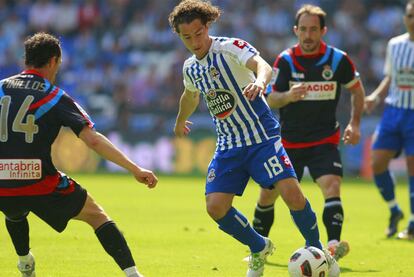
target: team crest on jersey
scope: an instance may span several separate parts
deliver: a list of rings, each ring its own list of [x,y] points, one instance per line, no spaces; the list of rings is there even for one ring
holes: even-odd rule
[[[213,66],[212,65],[209,69],[209,74],[211,78],[211,79],[216,80],[218,80],[220,77],[220,72]]]
[[[230,116],[235,109],[237,105],[236,97],[232,92],[222,89],[215,90],[211,89],[206,94],[205,100],[207,101],[207,106],[212,114],[218,119],[222,120]]]
[[[323,70],[322,72],[322,76],[325,80],[329,80],[333,78],[333,72],[330,66],[329,65],[325,65]]]
[[[216,177],[215,173],[215,169],[213,168],[211,169],[210,169],[207,176],[207,180],[208,182],[212,182],[215,178]]]

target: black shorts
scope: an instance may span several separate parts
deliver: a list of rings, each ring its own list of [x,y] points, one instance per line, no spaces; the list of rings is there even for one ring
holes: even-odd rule
[[[65,177],[67,182],[68,181],[72,187],[69,193],[68,188],[58,188],[50,194],[35,196],[10,196],[0,197],[0,210],[11,220],[17,220],[26,216],[31,212],[35,214],[58,232],[62,232],[66,227],[69,220],[79,214],[85,204],[87,196],[87,191],[78,184],[72,179]]]
[[[298,181],[302,179],[305,167],[308,167],[309,172],[314,181],[320,177],[326,175],[332,175],[343,176],[342,164],[339,151],[337,146],[333,144],[323,144],[315,146],[306,148],[297,148],[286,149],[289,157],[292,163],[298,178]]]

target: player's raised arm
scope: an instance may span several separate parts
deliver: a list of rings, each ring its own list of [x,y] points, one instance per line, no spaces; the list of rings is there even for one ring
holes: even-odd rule
[[[246,67],[256,73],[256,81],[247,85],[242,93],[252,102],[258,94],[259,95],[263,93],[267,85],[270,81],[272,73],[272,70],[270,66],[260,55],[255,55],[247,60]]]
[[[199,92],[193,92],[189,90],[185,89],[180,99],[179,107],[179,111],[177,116],[175,125],[174,130],[175,136],[182,137],[186,135],[191,131],[189,125],[193,123],[187,120],[193,113],[196,109],[199,104]]]
[[[146,185],[150,188],[155,187],[158,181],[157,177],[155,175],[152,171],[142,168],[137,165],[132,161],[114,145],[103,135],[88,127],[84,127],[80,133],[79,138],[83,140],[89,148],[93,149],[97,153],[104,158],[124,168],[133,174],[136,180]]]

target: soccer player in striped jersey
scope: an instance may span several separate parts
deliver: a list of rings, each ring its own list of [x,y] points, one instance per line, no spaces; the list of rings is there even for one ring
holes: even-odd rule
[[[250,248],[251,254],[247,276],[262,276],[266,257],[273,251],[273,243],[268,239],[258,234],[250,225],[248,221],[232,204],[235,195],[241,196],[250,178],[257,182],[261,187],[278,191],[286,203],[296,224],[306,240],[306,244],[321,248],[316,216],[301,190],[289,159],[282,145],[278,123],[267,104],[263,95],[263,91],[271,79],[271,68],[260,56],[257,50],[247,42],[237,38],[215,37],[209,35],[209,27],[221,14],[220,9],[209,2],[194,0],[184,0],[175,7],[169,17],[170,25],[186,47],[193,55],[185,61],[183,68],[184,86],[174,131],[179,138],[189,134],[191,122],[187,120],[198,106],[200,94],[207,105],[218,135],[216,152],[209,166],[206,181],[206,205],[208,214],[218,225],[220,229]]]
[[[131,253],[123,235],[106,213],[78,183],[55,168],[51,158],[51,147],[62,126],[68,126],[90,148],[103,157],[130,171],[137,181],[153,188],[157,183],[157,177],[150,171],[136,165],[118,149],[103,135],[95,131],[94,124],[84,110],[64,91],[54,84],[61,62],[61,49],[59,40],[53,36],[45,33],[38,33],[25,40],[25,61],[26,69],[21,73],[0,81],[0,209],[6,216],[5,224],[19,258],[18,267],[23,277],[35,277],[35,262],[29,246],[29,224],[26,216],[31,212],[35,214],[58,232],[63,232],[71,218],[86,222],[93,228],[98,239],[107,253],[111,256],[128,277],[140,277]]]
[[[344,143],[354,145],[360,141],[360,121],[363,110],[365,92],[355,67],[346,53],[325,43],[322,39],[328,30],[325,24],[325,13],[319,6],[305,5],[297,11],[294,32],[298,39],[298,43],[282,52],[276,59],[274,65],[274,79],[272,91],[267,97],[267,101],[272,108],[279,108],[283,144],[291,160],[299,181],[302,177],[306,166],[314,182],[318,184],[323,194],[325,202],[323,213],[323,221],[326,228],[328,240],[328,248],[337,260],[349,252],[349,243],[340,239],[344,215],[340,194],[340,187],[343,173],[342,166],[338,145],[340,141],[340,127],[336,117],[336,113],[342,85],[351,93],[351,115],[350,120],[344,131],[343,138]],[[268,234],[274,220],[274,205],[278,192],[262,189],[255,211],[253,226],[260,233],[264,235]]]
[[[386,231],[386,237],[392,237],[396,234],[399,221],[403,218],[403,214],[395,198],[395,181],[389,170],[389,163],[402,149],[405,152],[409,183],[410,201],[410,208],[411,214],[407,228],[398,234],[398,238],[414,240],[414,1],[410,0],[406,5],[404,20],[407,33],[393,38],[389,41],[386,54],[384,70],[385,77],[373,93],[366,97],[365,103],[367,112],[371,112],[377,105],[385,99],[385,107],[380,124],[378,126],[375,133],[372,148],[372,167],[374,175],[374,180],[383,198],[388,204],[390,211],[389,225]]]

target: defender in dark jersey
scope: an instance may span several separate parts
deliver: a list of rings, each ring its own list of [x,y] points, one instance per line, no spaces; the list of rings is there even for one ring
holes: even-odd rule
[[[270,106],[274,108],[280,108],[280,119],[282,134],[282,141],[291,160],[298,178],[302,178],[305,166],[307,167],[313,179],[321,188],[325,201],[323,219],[328,235],[328,248],[337,260],[347,254],[349,250],[348,243],[340,240],[344,213],[340,197],[340,188],[342,173],[342,165],[338,148],[340,137],[340,129],[335,114],[340,95],[341,85],[345,86],[352,94],[352,102],[351,119],[344,131],[343,139],[345,144],[358,144],[360,137],[360,120],[363,109],[364,95],[364,90],[358,74],[353,63],[343,51],[325,44],[321,39],[327,31],[325,24],[325,12],[317,6],[305,5],[297,12],[294,30],[299,43],[281,53],[277,58],[274,64],[273,92],[268,95],[267,100]],[[260,197],[255,211],[254,226],[255,230],[267,237],[274,219],[274,203],[277,197],[277,191],[262,189]]]
[[[62,126],[67,126],[92,149],[105,158],[129,170],[138,181],[153,189],[157,183],[157,178],[151,171],[141,168],[135,164],[119,150],[104,136],[94,130],[94,125],[85,111],[60,88],[53,84],[61,63],[61,49],[59,40],[51,35],[44,33],[37,33],[25,41],[25,62],[26,68],[22,73],[0,81],[0,210],[6,215],[6,225],[19,258],[18,268],[24,277],[35,276],[35,265],[33,256],[29,250],[29,227],[27,217],[30,211],[34,213],[58,232],[62,232],[71,218],[84,221],[94,229],[97,236],[107,253],[111,255],[127,276],[141,276],[138,272],[128,246],[122,234],[104,211],[81,186],[54,167],[51,158],[51,146]]]

